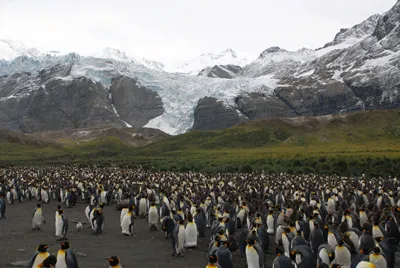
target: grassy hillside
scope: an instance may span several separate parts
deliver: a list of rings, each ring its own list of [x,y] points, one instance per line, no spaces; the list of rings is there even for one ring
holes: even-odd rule
[[[217,131],[194,131],[181,135],[168,138],[141,148],[134,148],[113,137],[106,137],[78,145],[68,145],[61,148],[52,146],[39,147],[29,144],[22,144],[6,141],[0,141],[0,164],[44,163],[96,163],[105,164],[114,163],[124,165],[143,165],[149,168],[185,171],[191,170],[221,172],[263,170],[267,172],[283,172],[300,173],[315,172],[322,173],[359,174],[364,173],[398,175],[400,171],[400,111],[374,111],[335,116],[291,118],[277,118],[260,121],[248,122],[233,128]]]

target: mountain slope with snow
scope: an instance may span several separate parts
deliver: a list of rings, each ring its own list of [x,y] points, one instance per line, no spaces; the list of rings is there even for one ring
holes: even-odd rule
[[[217,54],[211,53],[205,53],[198,56],[190,60],[185,61],[167,65],[166,64],[165,71],[173,73],[182,73],[192,75],[196,75],[200,73],[203,69],[212,67],[216,65],[236,65],[241,67],[246,65],[249,61],[244,58],[240,58],[232,49],[228,49]]]

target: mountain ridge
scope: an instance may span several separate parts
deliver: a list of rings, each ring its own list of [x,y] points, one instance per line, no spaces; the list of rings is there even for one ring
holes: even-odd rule
[[[211,129],[233,126],[246,121],[278,116],[315,116],[364,110],[400,108],[400,0],[391,10],[381,15],[374,15],[359,24],[337,33],[333,41],[316,50],[304,49],[289,51],[275,47],[265,49],[255,61],[231,70],[224,65],[217,65],[206,67],[200,76],[166,72],[158,69],[153,69],[130,59],[120,51],[112,50],[109,55],[99,57],[88,57],[73,53],[62,55],[48,55],[35,58],[24,55],[9,61],[0,60],[0,126],[22,131],[41,130],[35,124],[42,122],[42,127],[59,129],[63,127],[89,127],[97,125],[124,127],[128,121],[139,127],[147,127],[160,129],[170,134],[180,134],[192,129]],[[143,96],[148,100],[135,115],[127,111],[133,107],[128,103],[115,106],[114,99],[125,101],[129,95],[133,103],[140,104]],[[65,124],[60,124],[52,118],[46,117],[43,111],[59,108],[76,107],[80,113],[67,109],[57,112]],[[119,77],[135,80],[127,86],[122,86],[115,97],[111,91],[112,81]],[[223,52],[231,58],[238,58],[234,52],[228,49]],[[51,106],[53,102],[60,103],[58,107]],[[90,102],[81,101],[90,96]],[[214,119],[219,118],[220,126]],[[211,54],[202,54],[207,58]]]

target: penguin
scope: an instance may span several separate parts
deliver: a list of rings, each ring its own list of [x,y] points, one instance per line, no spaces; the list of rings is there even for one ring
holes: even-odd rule
[[[120,264],[120,260],[117,256],[113,256],[106,259],[108,260],[110,266],[108,267],[111,268],[122,268],[122,266]]]
[[[367,262],[368,262],[369,258],[369,256],[363,253],[365,252],[361,249],[360,249],[358,253],[353,256],[352,257],[352,262],[350,268],[356,268],[359,263],[364,261]]]
[[[206,218],[205,213],[203,209],[199,208],[198,210],[197,208],[197,212],[195,216],[195,222],[198,229],[198,236],[201,237],[205,237],[206,235]]]
[[[50,203],[48,202],[50,201],[48,192],[43,188],[41,190],[41,200],[46,204]]]
[[[57,237],[61,237],[62,235],[62,230],[63,224],[62,213],[61,206],[58,206],[58,209],[56,210],[55,225],[55,231],[56,229],[55,236]]]
[[[323,244],[319,247],[318,252],[318,263],[324,263],[330,266],[333,261],[335,257],[334,251],[329,244]]]
[[[229,242],[227,241],[223,241],[222,244],[217,251],[216,254],[219,266],[222,268],[233,268],[232,255],[232,254],[228,248],[229,246]]]
[[[194,224],[193,219],[190,219],[185,228],[185,247],[188,248],[193,248],[197,246],[197,227],[195,223]]]
[[[90,222],[90,214],[93,209],[93,207],[90,203],[85,209],[85,215],[87,219],[88,222]]]
[[[77,222],[76,228],[77,232],[80,232],[82,230],[83,226],[81,222]]]
[[[149,209],[148,214],[148,221],[149,227],[151,231],[157,231],[157,226],[159,219],[159,215],[157,209],[155,205],[155,203],[152,203]]]
[[[379,247],[375,247],[373,250],[373,254],[372,252],[369,256],[369,261],[377,267],[375,268],[387,268],[387,262],[384,256],[380,254],[381,252],[381,251]]]
[[[6,218],[5,214],[6,212],[6,202],[4,198],[4,195],[1,191],[0,194],[0,220]]]
[[[314,223],[314,228],[311,232],[310,237],[310,241],[311,247],[314,252],[314,254],[317,254],[319,246],[325,243],[325,237],[323,231],[320,229],[318,224],[316,223]]]
[[[147,213],[147,199],[143,197],[141,199],[140,197],[139,204],[139,215],[140,217],[144,218]]]
[[[162,229],[164,233],[166,239],[171,238],[172,238],[174,230],[175,230],[175,223],[173,219],[171,217],[167,216],[162,219],[162,224],[161,222],[162,228]],[[175,250],[175,245],[174,248]]]
[[[215,254],[210,256],[209,257],[209,262],[207,266],[205,267],[208,268],[220,268],[217,264],[217,260],[218,260],[217,256]]]
[[[127,236],[131,236],[133,235],[134,219],[133,210],[133,206],[128,207],[128,211],[124,216],[121,223],[122,233],[123,235]]]
[[[356,267],[357,268],[378,268],[375,265],[370,262],[364,261],[360,262]]]
[[[46,221],[41,208],[41,204],[37,204],[37,206],[33,213],[32,224],[32,230],[40,230],[43,221],[44,224]]]
[[[122,224],[122,221],[124,217],[129,211],[129,206],[125,208],[123,208],[121,209],[120,220],[120,224]]]
[[[336,246],[334,250],[335,254],[335,263],[337,263],[341,264],[343,268],[350,268],[351,262],[351,254],[349,249],[345,246],[344,245],[343,241],[339,241],[337,246]]]
[[[177,234],[176,232],[177,240],[176,249],[177,255],[178,255],[182,256],[185,243],[186,237],[184,222],[183,220],[179,220],[177,228]]]
[[[250,237],[247,242],[246,251],[246,259],[248,268],[261,268],[265,266],[263,266],[264,258],[264,252],[263,254],[257,245],[256,247],[256,241],[254,238]]]
[[[77,258],[75,254],[70,248],[70,243],[67,241],[61,243],[61,247],[58,251],[57,254],[57,262],[55,268],[78,268],[78,263]]]
[[[273,214],[273,210],[269,210],[269,214],[268,214],[266,222],[267,222],[267,230],[268,234],[273,235],[275,231],[275,219]]]
[[[293,248],[290,254],[291,259],[296,262],[298,267],[306,268],[311,267],[316,267],[317,265],[317,258],[313,251],[309,246],[305,245],[301,245]]]
[[[28,268],[35,268],[43,262],[46,258],[50,256],[50,253],[46,251],[48,250],[48,244],[42,244],[38,246],[37,251],[31,259],[28,265]]]
[[[296,267],[292,260],[288,257],[283,254],[284,253],[283,250],[277,247],[276,250],[276,257],[274,258],[272,268],[294,268]]]

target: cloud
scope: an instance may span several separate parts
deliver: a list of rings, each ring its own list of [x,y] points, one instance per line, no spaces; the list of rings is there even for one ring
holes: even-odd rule
[[[0,38],[7,38],[21,40],[29,46],[35,46],[42,50],[60,50],[64,52],[74,51],[80,53],[89,54],[108,46],[115,47],[125,51],[129,54],[141,56],[166,62],[189,58],[204,52],[218,52],[228,48],[255,57],[266,48],[277,45],[287,49],[298,49],[302,47],[317,48],[332,40],[341,27],[350,27],[366,19],[371,15],[386,11],[395,4],[396,0],[339,0],[335,1],[313,0],[229,0],[109,0],[75,0],[20,0],[8,1],[0,0]]]

